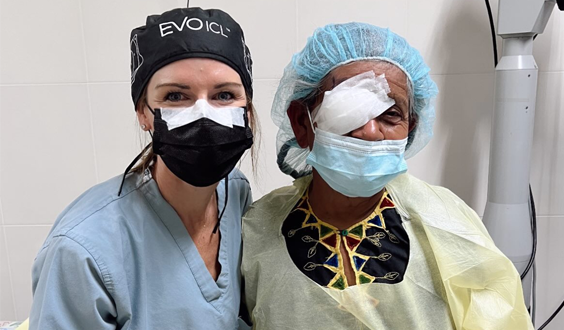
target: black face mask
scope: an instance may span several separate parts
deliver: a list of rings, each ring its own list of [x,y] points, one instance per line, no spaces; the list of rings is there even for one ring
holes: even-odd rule
[[[160,155],[165,164],[171,172],[184,181],[194,186],[201,187],[209,186],[225,178],[225,204],[212,233],[217,233],[222,216],[226,209],[228,198],[228,183],[227,176],[233,169],[245,151],[251,147],[253,142],[253,136],[249,125],[246,106],[244,108],[244,127],[233,126],[232,128],[218,124],[208,118],[202,118],[186,125],[169,130],[166,121],[162,120],[161,109],[153,109],[147,105],[154,116],[154,134],[152,134],[153,142],[146,146],[127,168],[124,173],[118,194],[120,196],[128,172],[147,151],[152,145],[154,153]]]
[[[189,124],[168,131],[167,123],[161,118],[161,109],[149,109],[154,115],[154,131],[152,144],[154,153],[161,156],[162,160],[171,172],[183,181],[197,187],[206,187],[218,182],[229,174],[242,157],[244,152],[253,145],[253,134],[250,128],[246,108],[243,114],[246,127],[233,126],[232,128],[221,125],[207,118],[201,118]],[[125,171],[124,176],[143,155],[151,145],[148,145],[133,161]],[[121,186],[118,194],[121,194]]]
[[[232,126],[232,128],[221,125],[207,118],[202,118],[191,123],[168,131],[167,123],[161,118],[161,109],[152,110],[149,106],[154,115],[153,150],[155,154],[159,155],[171,172],[184,181],[191,185],[199,187],[209,186],[220,181],[231,172],[246,150],[250,148],[253,142],[253,136],[248,121],[246,106],[244,113],[245,127]]]
[[[243,107],[244,127],[233,126],[233,128],[226,127],[206,118],[200,119],[194,122],[169,131],[166,123],[161,116],[161,109],[152,109],[148,106],[154,117],[155,134],[151,134],[153,141],[142,150],[128,166],[124,173],[118,193],[120,197],[127,173],[152,146],[154,153],[160,155],[168,168],[178,177],[189,184],[200,187],[209,186],[225,178],[226,199],[224,208],[219,218],[220,220],[227,205],[227,176],[239,161],[244,151],[250,148],[253,142],[253,136],[249,125],[246,107]],[[216,232],[219,225],[219,220],[213,232]]]

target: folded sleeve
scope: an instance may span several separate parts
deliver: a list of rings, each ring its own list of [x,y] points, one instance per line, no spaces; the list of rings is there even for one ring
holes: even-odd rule
[[[435,189],[436,194],[444,202],[443,219],[438,220],[438,216],[432,217],[437,220],[428,220],[425,230],[436,257],[443,281],[452,315],[457,329],[466,330],[497,329],[518,330],[530,330],[534,329],[524,302],[524,298],[519,274],[512,263],[495,245],[478,215],[459,198],[446,189]],[[439,208],[440,203],[436,202],[433,208]],[[440,220],[444,224],[437,224]]]
[[[76,240],[66,236],[52,237],[50,244],[39,253],[34,263],[32,271],[33,295],[33,302],[30,317],[30,330],[71,329],[116,329],[116,309],[111,295],[108,289],[108,285],[111,281],[111,277],[105,270],[101,261]]]

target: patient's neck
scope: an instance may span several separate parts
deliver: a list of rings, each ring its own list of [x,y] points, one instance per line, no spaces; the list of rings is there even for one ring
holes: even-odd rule
[[[345,196],[331,188],[314,169],[313,172],[313,178],[309,188],[309,202],[315,214],[319,219],[332,225],[340,229],[346,229],[365,218],[372,213],[380,201],[384,190],[371,197],[357,197],[353,198]]]

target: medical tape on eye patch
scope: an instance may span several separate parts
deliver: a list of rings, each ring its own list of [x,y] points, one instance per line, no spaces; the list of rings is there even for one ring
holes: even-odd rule
[[[207,118],[221,125],[232,128],[234,126],[245,127],[245,122],[244,115],[245,109],[241,107],[226,107],[216,108],[212,106],[205,100],[197,100],[193,107],[170,109],[161,109],[161,117],[166,122],[169,131],[179,127],[187,125],[202,118]]]
[[[389,97],[390,89],[384,74],[376,77],[373,71],[368,71],[350,78],[336,86],[333,90],[324,93],[324,98],[321,104],[312,111],[313,122],[317,123],[317,127],[325,131],[341,135],[346,134],[364,125],[372,119],[377,117],[395,104],[395,100]]]

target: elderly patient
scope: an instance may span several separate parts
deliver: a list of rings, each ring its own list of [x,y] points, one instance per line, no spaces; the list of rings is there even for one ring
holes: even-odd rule
[[[246,303],[255,329],[512,329],[533,329],[524,304],[519,276],[512,264],[496,247],[476,213],[449,190],[429,185],[407,174],[406,158],[413,156],[425,146],[431,137],[435,111],[433,101],[438,91],[420,54],[402,38],[388,30],[361,23],[327,25],[316,30],[302,51],[296,54],[286,68],[273,104],[272,115],[278,127],[278,163],[282,171],[297,179],[292,186],[275,190],[254,204],[243,220],[244,253],[242,267],[245,284]]]

